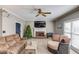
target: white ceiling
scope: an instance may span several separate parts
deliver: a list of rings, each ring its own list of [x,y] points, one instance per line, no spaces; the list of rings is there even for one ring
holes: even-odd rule
[[[9,11],[10,11],[22,19],[26,21],[32,21],[39,20],[43,20],[50,21],[57,17],[58,17],[64,14],[65,13],[66,13],[71,10],[77,7],[76,5],[2,5],[4,6],[0,6],[2,8],[4,8],[8,10]],[[44,11],[48,11],[52,13],[53,14],[48,14],[47,17],[41,16],[41,15],[37,17],[35,17],[37,13],[37,10],[35,10],[39,8],[41,8],[43,12]]]

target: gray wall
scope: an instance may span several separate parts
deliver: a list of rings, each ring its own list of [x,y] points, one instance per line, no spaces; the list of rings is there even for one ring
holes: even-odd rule
[[[0,37],[2,34],[2,9],[0,9]]]
[[[54,20],[54,32],[56,33],[63,34],[63,27],[64,29],[63,25],[64,21],[75,20],[78,18],[79,18],[79,11],[77,11],[69,15],[64,17],[64,18],[56,20],[55,22]],[[58,27],[62,26],[61,27],[61,28]]]

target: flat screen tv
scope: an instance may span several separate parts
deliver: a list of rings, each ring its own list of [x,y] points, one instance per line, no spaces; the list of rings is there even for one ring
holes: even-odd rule
[[[34,27],[38,28],[42,28],[46,27],[46,22],[44,21],[34,21]]]

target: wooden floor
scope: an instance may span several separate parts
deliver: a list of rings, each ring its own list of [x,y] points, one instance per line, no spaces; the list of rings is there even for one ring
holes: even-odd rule
[[[31,41],[36,41],[37,43],[37,53],[35,54],[52,54],[52,53],[48,51],[47,46],[48,39],[49,40],[52,38],[47,39],[49,38],[42,38],[44,39],[40,38],[42,39],[36,38],[30,38],[32,39],[27,39]],[[71,49],[70,48],[69,54],[78,54],[75,52]]]

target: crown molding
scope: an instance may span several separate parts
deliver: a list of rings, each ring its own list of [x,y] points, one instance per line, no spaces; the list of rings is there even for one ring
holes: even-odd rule
[[[22,20],[25,21],[24,18],[21,17],[17,15],[11,11],[7,9],[3,8],[1,8],[3,13],[4,12],[5,12],[10,14],[16,17],[17,18]]]

